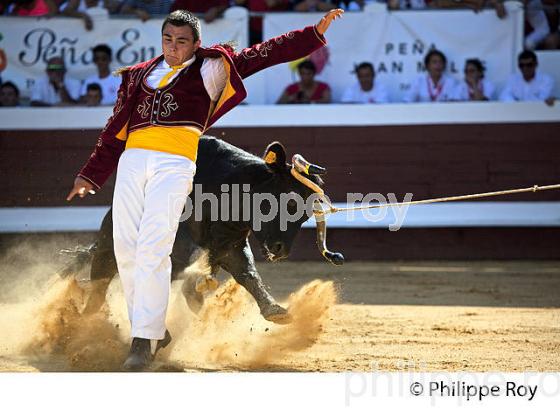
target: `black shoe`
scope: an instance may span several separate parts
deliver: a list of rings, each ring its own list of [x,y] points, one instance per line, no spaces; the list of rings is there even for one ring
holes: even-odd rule
[[[167,329],[164,336],[164,339],[160,340],[158,340],[156,347],[155,353],[154,355],[161,349],[162,349],[168,346],[170,343],[172,339],[172,338],[169,331]]]
[[[151,353],[151,343],[149,339],[137,338],[133,338],[130,349],[129,354],[126,360],[123,365],[123,370],[128,371],[140,371],[144,370],[149,367],[149,366],[153,360],[153,356]]]

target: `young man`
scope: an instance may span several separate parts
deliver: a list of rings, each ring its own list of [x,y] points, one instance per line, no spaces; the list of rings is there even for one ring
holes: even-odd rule
[[[19,90],[17,86],[12,82],[8,81],[1,84],[0,87],[0,107],[14,107],[19,106]]]
[[[103,92],[101,87],[97,82],[88,84],[86,89],[86,93],[83,100],[85,105],[91,107],[100,106],[103,99]]]
[[[555,99],[552,94],[554,87],[554,80],[549,75],[537,71],[538,63],[537,56],[533,51],[525,50],[518,55],[518,65],[520,72],[512,75],[509,79],[505,87],[500,96],[500,100],[508,102],[515,101],[543,101],[548,105],[553,105]]]
[[[76,178],[67,200],[71,200],[76,195],[82,197],[100,188],[118,165],[113,202],[113,231],[115,255],[127,303],[132,339],[130,353],[124,365],[126,370],[141,370],[149,365],[158,349],[166,346],[171,341],[165,323],[169,294],[171,266],[170,256],[180,216],[187,198],[192,189],[199,136],[218,119],[241,102],[247,96],[241,80],[269,66],[294,60],[307,55],[325,44],[324,33],[332,21],[342,15],[343,10],[333,10],[327,13],[317,25],[288,33],[236,53],[228,46],[201,47],[200,22],[189,11],[177,10],[166,18],[162,27],[163,55],[123,70],[122,82],[113,114],[102,133],[93,153]]]
[[[388,103],[389,99],[387,90],[383,83],[377,80],[375,74],[373,65],[368,62],[363,62],[355,67],[355,73],[358,81],[348,87],[345,91],[341,100],[342,103],[358,103],[362,104],[375,103]]]
[[[47,61],[46,75],[38,79],[32,88],[30,106],[66,106],[76,104],[79,97],[80,86],[80,82],[67,76],[64,61],[61,57],[53,57]]]
[[[97,70],[97,74],[87,77],[82,86],[81,92],[82,100],[86,96],[88,84],[96,83],[101,86],[103,97],[100,105],[111,105],[115,104],[117,97],[117,92],[121,82],[119,78],[111,74],[111,70],[110,66],[112,59],[112,51],[110,47],[104,44],[99,44],[93,48],[93,62],[96,66]]]

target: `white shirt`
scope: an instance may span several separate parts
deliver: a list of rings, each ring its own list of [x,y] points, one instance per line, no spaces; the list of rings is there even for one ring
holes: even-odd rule
[[[469,89],[470,87],[465,80],[457,84],[457,85],[453,99],[457,101],[471,101],[470,96]],[[478,85],[480,85],[482,94],[489,100],[495,99],[495,86],[487,79],[483,78]]]
[[[54,87],[50,82],[48,77],[46,74],[37,80],[34,84],[31,91],[31,101],[39,101],[47,104],[54,105],[59,104],[61,100],[59,93],[55,91]],[[70,97],[75,100],[78,100],[80,96],[80,81],[64,76],[64,85]]]
[[[212,59],[205,58],[201,67],[201,77],[202,75],[204,85],[212,101],[214,102],[218,100],[226,84],[227,78],[227,73],[221,59],[219,58]],[[148,85],[153,88],[158,88],[159,84],[165,75],[172,71],[172,68],[163,59],[150,73],[147,79]],[[167,84],[179,75],[180,72],[190,66],[195,60],[197,56],[193,56],[191,59],[187,60],[177,72],[168,79]]]
[[[354,83],[345,90],[341,100],[342,103],[361,103],[365,104],[370,103],[385,103],[389,102],[388,93],[386,88],[383,83],[379,82],[375,77],[373,89],[366,91],[362,90],[359,82]]]
[[[87,87],[89,84],[96,83],[100,85],[102,92],[102,96],[101,105],[111,105],[115,104],[117,97],[118,90],[121,83],[120,77],[117,77],[110,74],[104,78],[100,78],[98,74],[89,77],[84,80],[81,90],[80,94],[83,96],[87,94]]]
[[[409,91],[405,95],[403,99],[404,102],[439,102],[450,101],[453,99],[455,91],[455,80],[451,77],[444,74],[443,75],[438,85],[434,85],[432,80],[428,73],[425,73],[418,76],[413,82]]]
[[[521,73],[517,73],[511,76],[500,96],[500,101],[543,101],[552,96],[552,93],[554,85],[554,80],[548,75],[537,71],[534,78],[529,82],[525,81]]]

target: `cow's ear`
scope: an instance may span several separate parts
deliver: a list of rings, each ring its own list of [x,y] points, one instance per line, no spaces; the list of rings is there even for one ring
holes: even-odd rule
[[[269,166],[276,167],[284,167],[286,163],[286,154],[285,150],[283,146],[280,142],[275,141],[268,145],[266,149],[263,157],[265,161]]]

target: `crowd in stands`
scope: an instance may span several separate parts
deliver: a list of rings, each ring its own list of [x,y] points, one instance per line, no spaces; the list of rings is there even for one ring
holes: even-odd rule
[[[425,73],[419,75],[414,81],[402,101],[390,101],[385,83],[376,78],[373,64],[366,62],[361,63],[355,67],[356,82],[348,86],[344,92],[340,103],[355,103],[426,102],[483,101],[501,101],[505,102],[524,101],[541,101],[553,106],[555,99],[553,95],[554,82],[551,76],[538,70],[538,59],[534,51],[526,50],[520,53],[518,57],[519,72],[511,76],[499,94],[493,84],[484,77],[485,67],[479,59],[468,59],[465,64],[463,81],[458,81],[446,74],[447,62],[446,56],[439,50],[431,49],[424,58]],[[314,80],[316,69],[311,61],[306,60],[298,65],[299,82],[288,85],[276,103],[283,104],[332,103],[329,84]]]
[[[544,101],[550,105],[555,101],[552,93],[554,86],[552,77],[539,71],[537,56],[532,50],[538,44],[545,48],[560,47],[560,35],[558,31],[551,31],[550,27],[558,28],[559,8],[544,11],[541,7],[535,9],[540,15],[525,40],[526,49],[518,57],[519,72],[510,77],[503,90],[496,90],[493,84],[484,77],[485,67],[479,59],[473,58],[466,61],[464,69],[464,79],[458,82],[446,73],[447,61],[445,54],[438,50],[430,50],[425,57],[424,64],[426,71],[415,79],[402,101],[391,101],[385,84],[376,75],[372,62],[363,62],[355,66],[356,83],[348,85],[339,101],[333,101],[330,87],[326,83],[315,80],[316,66],[309,60],[303,61],[296,67],[301,81],[287,86],[277,101],[278,104],[339,103],[437,102],[466,101]],[[129,14],[145,20],[155,15],[164,15],[176,9],[188,9],[202,16],[208,23],[220,17],[229,6],[242,6],[256,12],[281,11],[294,10],[299,12],[327,10],[337,6],[350,10],[360,10],[369,0],[340,1],[328,0],[211,0],[204,1],[186,0],[5,0],[1,4],[0,13],[21,16],[63,15],[83,19],[86,29],[93,29],[92,10],[113,14]],[[104,43],[92,48],[96,73],[81,82],[68,76],[63,59],[59,57],[50,58],[47,62],[45,74],[34,82],[29,102],[31,106],[111,105],[115,103],[120,80],[111,74],[112,49]],[[418,9],[428,7],[443,7],[448,8],[467,7],[478,10],[485,5],[495,7],[498,17],[503,17],[505,12],[501,0],[394,0],[387,0],[387,6],[391,9]],[[0,106],[19,106],[19,90],[13,82],[1,82]],[[250,23],[251,43],[259,41],[262,34],[261,17],[252,15]],[[524,0],[528,9],[537,5],[550,4],[551,0]],[[539,24],[547,24],[547,30],[539,29]],[[560,0],[553,0],[556,5],[560,4]]]
[[[555,99],[553,95],[554,82],[551,76],[538,70],[538,60],[534,51],[526,50],[518,55],[518,65],[519,71],[511,76],[502,90],[498,92],[492,83],[484,77],[485,67],[479,59],[474,58],[466,60],[463,81],[458,81],[446,74],[447,62],[446,56],[439,50],[431,49],[424,58],[425,72],[417,76],[402,101],[391,101],[385,83],[376,77],[373,63],[363,62],[355,66],[356,82],[347,86],[340,101],[333,101],[329,84],[315,80],[316,68],[311,60],[303,60],[297,67],[300,81],[287,86],[277,101],[278,104],[326,104],[334,102],[353,104],[365,104],[399,102],[407,102],[500,101],[506,102],[523,101],[541,101],[553,106]],[[48,59],[44,76],[36,80],[31,92],[30,106],[63,106],[82,105],[89,106],[112,105],[116,102],[120,79],[111,75],[110,66],[112,54],[110,47],[102,44],[93,48],[93,60],[97,73],[81,82],[66,75],[66,68],[62,58],[56,57]],[[13,82],[8,81],[0,84],[0,107],[13,107],[19,105],[19,90]]]

